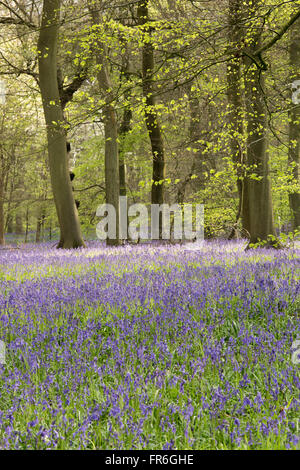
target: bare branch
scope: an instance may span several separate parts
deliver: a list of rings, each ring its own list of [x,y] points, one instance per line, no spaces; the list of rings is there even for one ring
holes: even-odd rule
[[[290,19],[281,29],[278,33],[277,31],[275,36],[269,41],[256,51],[253,55],[256,56],[260,57],[261,54],[265,51],[271,48],[288,30],[297,20],[300,16],[300,8]]]
[[[11,7],[7,4],[2,1],[0,1],[0,5],[1,5],[12,13],[13,16],[10,18],[11,17],[7,17],[1,18],[6,22],[1,24],[13,24],[18,25],[22,24],[30,28],[31,29],[37,29],[37,26],[23,18],[19,15],[16,13],[15,9]]]

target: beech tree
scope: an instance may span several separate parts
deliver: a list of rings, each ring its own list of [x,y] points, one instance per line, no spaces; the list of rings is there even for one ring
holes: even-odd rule
[[[259,25],[252,27],[251,37],[248,37],[248,46],[247,51],[248,55],[243,56],[246,69],[245,80],[245,93],[247,120],[247,159],[246,161],[248,173],[244,180],[243,209],[243,225],[250,234],[250,244],[256,244],[261,241],[266,243],[272,245],[273,241],[272,237],[276,237],[274,221],[270,181],[267,140],[266,132],[267,128],[267,111],[265,103],[264,72],[260,66],[254,63],[251,57],[255,56],[255,52],[261,48],[261,41],[262,27]],[[257,10],[258,0],[254,0],[248,14],[254,14]]]
[[[245,164],[244,133],[244,96],[242,84],[242,73],[243,75],[241,50],[243,46],[243,38],[244,32],[242,23],[243,15],[243,8],[241,0],[229,0],[228,9],[229,44],[231,49],[231,56],[227,66],[227,91],[229,111],[228,115],[229,125],[231,157],[237,174],[237,185],[239,202],[236,218],[236,224],[242,215],[242,207],[246,208],[246,203],[242,205],[243,191],[243,165]],[[228,238],[233,238],[237,236],[235,227]],[[246,222],[246,217],[242,217],[242,221]]]
[[[69,174],[69,168],[67,154],[67,145],[62,106],[60,98],[57,75],[57,49],[60,15],[60,0],[44,0],[43,5],[42,20],[38,43],[39,84],[41,92],[46,125],[47,131],[49,164],[52,188],[61,233],[58,247],[65,248],[76,248],[84,246],[77,210],[74,199]]]
[[[0,71],[9,85],[14,79],[17,84],[17,102],[22,103],[22,93],[31,102],[30,133],[26,126],[18,134],[23,143],[26,134],[33,143],[17,153],[19,161],[28,163],[24,176],[17,163],[16,176],[4,169],[0,186],[0,211],[3,215],[3,231],[21,231],[28,241],[34,229],[38,242],[46,225],[51,223],[51,238],[57,234],[56,212],[60,233],[59,247],[84,246],[78,216],[85,234],[92,232],[98,205],[104,202],[114,205],[117,215],[119,210],[119,195],[127,195],[129,201],[155,204],[196,202],[205,204],[206,236],[232,237],[249,234],[249,247],[260,241],[273,247],[276,236],[274,219],[287,230],[292,223],[295,230],[299,224],[299,105],[287,98],[287,83],[299,81],[298,46],[300,5],[298,0],[293,3],[229,0],[223,4],[216,0],[199,5],[188,0],[157,1],[141,0],[132,2],[71,0],[54,2],[16,1],[2,0],[0,4]],[[12,125],[12,110],[8,108],[9,131],[4,125],[1,160],[7,148],[7,137],[21,127],[16,119]],[[41,113],[45,116],[47,131],[41,137]],[[80,192],[79,215],[74,202],[75,192]],[[289,64],[281,52],[290,44]],[[76,175],[73,192],[69,176],[69,169]],[[71,143],[72,153],[67,157],[66,141]],[[117,226],[117,239],[108,241],[108,245],[119,245]],[[287,169],[288,163],[293,173],[293,182]],[[46,180],[33,184],[43,174]],[[48,188],[51,179],[53,198]],[[36,127],[40,136],[33,134]]]
[[[138,23],[141,27],[144,37],[142,49],[142,82],[143,94],[145,102],[145,118],[151,144],[153,159],[153,170],[151,194],[151,204],[163,204],[164,198],[165,161],[163,139],[160,125],[158,121],[158,116],[156,107],[155,83],[153,78],[154,72],[154,49],[151,40],[151,27],[148,6],[148,0],[140,0],[137,11]]]
[[[289,161],[292,166],[293,164],[293,174],[295,187],[289,196],[290,207],[292,212],[293,222],[293,227],[295,230],[300,228],[300,104],[297,92],[300,82],[300,21],[296,21],[291,27],[290,32],[290,45],[289,49],[290,63],[290,71],[291,89],[292,97],[295,95],[296,99],[292,101],[289,116]]]
[[[107,238],[107,244],[111,246],[120,244],[119,233],[119,195],[120,191],[119,168],[118,128],[117,114],[114,106],[113,89],[107,64],[107,50],[106,46],[97,36],[97,29],[96,34],[94,49],[97,67],[97,78],[100,91],[105,103],[103,107],[103,116],[105,140],[105,187],[106,203],[111,205],[115,208],[116,218],[116,238]],[[94,27],[100,24],[101,20],[99,10],[101,11],[101,2],[96,2],[90,10]]]

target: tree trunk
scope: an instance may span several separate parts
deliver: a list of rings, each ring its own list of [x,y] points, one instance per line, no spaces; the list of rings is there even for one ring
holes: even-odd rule
[[[289,162],[293,167],[293,175],[294,183],[298,188],[298,190],[294,190],[289,196],[289,202],[293,220],[293,230],[300,229],[300,148],[300,103],[293,103],[289,115]],[[290,50],[289,52],[290,56],[291,84],[296,80],[300,80],[300,23],[299,20],[293,24],[290,30]]]
[[[57,77],[57,48],[60,12],[60,0],[44,0],[43,5],[42,23],[39,36],[38,45],[38,54],[40,87],[47,130],[49,164],[50,170],[51,182],[54,198],[61,234],[60,241],[57,247],[64,248],[76,248],[84,246],[84,242],[82,237],[78,215],[74,200],[69,174],[66,146],[66,137],[63,125],[64,119],[59,93]]]
[[[28,241],[29,225],[29,207],[28,204],[26,208],[25,225],[25,237],[24,242],[27,243]]]
[[[120,126],[119,133],[119,138],[120,142],[119,149],[119,166],[120,196],[126,197],[127,193],[126,182],[126,173],[125,150],[125,142],[127,134],[131,131],[131,126],[132,112],[130,106],[126,106],[123,113],[123,118]],[[127,221],[127,228],[126,239],[128,239],[128,232],[129,222],[128,211],[126,215]]]
[[[115,208],[116,216],[116,238],[107,238],[107,245],[112,246],[119,245],[120,241],[119,234],[119,194],[120,190],[119,171],[118,129],[117,116],[113,102],[112,85],[107,65],[106,58],[107,54],[105,45],[98,40],[95,48],[96,62],[98,66],[97,78],[101,92],[105,100],[105,105],[103,109],[103,114],[105,138],[105,180],[106,204],[110,204]],[[99,10],[90,9],[94,25],[100,24],[100,19]]]
[[[4,234],[5,230],[4,209],[4,186],[3,177],[1,173],[0,176],[0,245],[4,245],[5,243],[5,238]]]
[[[163,182],[165,178],[165,165],[163,141],[156,108],[156,100],[154,94],[153,74],[154,72],[154,49],[151,41],[144,41],[142,52],[142,66],[143,88],[143,94],[145,101],[145,112],[146,124],[151,144],[153,159],[153,180],[151,192],[151,204],[162,204],[164,201],[164,186]],[[143,0],[139,2],[138,11],[138,22],[140,26],[144,26],[144,31],[150,33],[150,28],[148,25],[149,21],[148,0]]]
[[[21,214],[19,213],[17,213],[15,217],[15,233],[19,235],[24,233],[23,224],[23,219]]]
[[[236,224],[241,216],[242,208],[243,186],[243,165],[245,160],[243,138],[244,132],[243,119],[244,109],[242,85],[242,61],[240,57],[240,51],[242,44],[243,34],[240,23],[242,15],[241,7],[242,0],[229,0],[229,16],[228,20],[229,26],[229,40],[233,54],[232,59],[228,62],[227,73],[227,94],[229,111],[228,118],[229,121],[228,126],[230,134],[230,143],[231,157],[234,164],[237,176],[238,204],[238,208],[236,218]],[[242,216],[243,229],[247,230],[248,223],[246,215]],[[236,235],[234,227],[229,238],[233,238]]]
[[[7,233],[9,233],[9,234],[13,233],[13,218],[11,214],[8,214],[6,220]]]
[[[265,103],[264,86],[264,72],[255,65],[250,58],[246,57],[245,64],[247,72],[245,78],[245,92],[248,136],[247,143],[247,168],[248,174],[244,180],[243,214],[244,220],[244,225],[250,234],[250,241],[248,247],[259,242],[264,242],[266,246],[274,246],[274,242],[273,237],[276,238],[276,233],[274,223],[271,190],[269,172],[268,153],[266,136],[267,122],[267,111]],[[252,36],[252,43],[249,51],[251,55],[260,47],[260,31],[255,31]]]
[[[42,223],[40,215],[39,217],[38,215],[36,229],[36,233],[35,242],[38,243],[40,242],[41,238],[41,229]]]
[[[11,234],[14,230],[13,223],[13,217],[11,208],[12,204],[12,197],[14,189],[15,172],[14,171],[9,179],[9,188],[8,193],[7,212],[5,224],[6,232]]]
[[[131,126],[132,112],[130,106],[129,106],[124,109],[122,122],[120,127],[119,134],[120,145],[119,146],[119,167],[120,189],[120,196],[126,196],[127,191],[126,190],[126,173],[125,152],[125,148],[124,148],[126,136],[131,131]]]
[[[38,243],[40,242],[42,237],[43,237],[43,230],[45,218],[45,209],[46,208],[42,207],[39,212],[37,219],[36,232],[36,240],[35,238],[36,243]]]
[[[176,202],[181,205],[184,204],[186,196],[186,191],[188,186],[192,181],[192,175],[195,173],[198,177],[196,181],[196,185],[195,191],[204,190],[205,186],[205,172],[207,169],[207,164],[203,156],[202,145],[197,142],[202,136],[202,130],[200,122],[200,109],[198,97],[193,96],[191,89],[193,84],[189,83],[186,88],[187,93],[189,98],[190,118],[189,132],[190,142],[189,142],[193,149],[190,153],[189,157],[191,161],[188,169],[186,168],[186,164],[179,167],[179,172],[180,176],[184,173],[186,174],[185,178],[180,177],[180,182],[176,185],[177,189]],[[194,148],[197,148],[197,153],[193,152]]]

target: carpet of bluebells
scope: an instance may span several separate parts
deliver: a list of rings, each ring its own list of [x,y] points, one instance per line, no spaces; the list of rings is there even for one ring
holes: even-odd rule
[[[300,449],[300,365],[291,360],[293,341],[300,338],[300,247],[281,251],[262,249],[245,252],[243,243],[207,242],[201,250],[188,250],[183,246],[128,246],[117,248],[107,248],[93,241],[85,250],[58,250],[48,245],[30,246],[0,251],[0,339],[6,343],[6,363],[0,365],[0,449]]]

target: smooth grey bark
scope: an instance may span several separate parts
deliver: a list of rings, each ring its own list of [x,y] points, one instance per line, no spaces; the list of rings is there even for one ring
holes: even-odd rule
[[[116,238],[107,238],[107,245],[112,246],[120,244],[119,231],[119,194],[120,190],[119,171],[118,127],[117,116],[113,101],[112,85],[107,64],[107,51],[105,45],[100,40],[96,40],[96,44],[94,50],[96,61],[98,67],[97,74],[97,78],[100,90],[105,102],[103,109],[103,113],[105,140],[105,185],[106,203],[111,205],[115,208],[116,214]],[[93,23],[95,25],[100,24],[100,19],[99,10],[94,7],[90,9]]]
[[[25,237],[24,242],[27,243],[28,241],[29,225],[29,207],[28,204],[26,208],[25,219]]]
[[[5,228],[7,232],[8,233],[13,233],[14,229],[12,209],[12,197],[15,185],[15,168],[13,165],[13,170],[11,175],[10,178],[7,178],[7,194],[8,192],[7,198],[8,198],[5,224]]]
[[[57,49],[60,13],[60,0],[44,0],[43,5],[42,21],[38,43],[39,80],[45,118],[47,131],[49,165],[50,169],[51,182],[60,229],[61,234],[58,248],[74,248],[83,247],[84,243],[81,232],[78,214],[75,204],[69,175],[69,171],[66,148],[66,137],[64,127],[64,118],[60,99],[57,75]]]
[[[289,162],[293,167],[293,174],[294,184],[299,187],[289,195],[289,200],[290,208],[292,213],[293,229],[300,229],[300,104],[292,103],[292,107],[289,114]],[[291,84],[296,80],[300,80],[300,23],[299,20],[293,24],[290,29],[290,45],[289,49],[290,65],[290,69],[291,73],[290,78]]]
[[[205,186],[205,178],[204,174],[207,169],[207,163],[203,157],[202,145],[197,142],[202,137],[201,116],[199,101],[198,97],[193,96],[191,89],[192,83],[188,83],[186,89],[189,99],[190,120],[189,127],[189,139],[190,137],[189,145],[197,148],[197,153],[191,152],[190,155],[191,162],[189,170],[184,178],[181,178],[177,185],[177,191],[176,202],[182,205],[185,201],[185,198],[188,185],[192,183],[192,177],[195,172],[198,177],[196,181],[196,191],[203,190]]]
[[[1,171],[0,176],[0,245],[4,245],[5,243],[5,234],[4,236],[5,231],[5,227],[4,208],[4,186],[3,175]]]
[[[38,243],[40,242],[41,238],[41,236],[42,220],[40,216],[38,216],[37,221],[36,229],[36,233],[35,242]]]
[[[247,169],[250,169],[249,173],[244,180],[243,215],[245,218],[244,222],[250,235],[249,247],[263,241],[268,246],[274,246],[274,240],[276,236],[273,213],[269,168],[266,133],[267,127],[267,111],[265,101],[264,82],[264,73],[247,55],[244,60],[246,69],[245,80],[245,93],[247,124]],[[260,48],[261,42],[261,31],[256,31],[252,36],[252,41],[250,49],[250,55],[255,54],[256,49]]]
[[[232,56],[227,67],[227,95],[229,111],[228,116],[228,124],[230,135],[230,142],[231,158],[234,164],[237,177],[238,203],[238,208],[236,218],[236,225],[241,216],[244,231],[248,231],[248,222],[246,219],[246,214],[242,215],[243,181],[243,166],[245,159],[245,150],[243,147],[244,123],[243,124],[244,104],[242,85],[242,60],[240,55],[240,51],[242,47],[243,31],[241,23],[242,17],[242,0],[229,0],[228,9],[229,39],[230,45],[232,49]],[[237,237],[236,227],[234,227],[228,239]]]
[[[119,134],[120,145],[119,146],[119,168],[120,190],[120,196],[126,196],[127,192],[126,187],[126,173],[125,150],[125,140],[127,136],[131,129],[132,112],[130,107],[124,109],[122,122],[120,127]]]
[[[156,105],[156,100],[153,80],[154,66],[154,49],[151,41],[144,41],[142,52],[142,66],[143,88],[143,95],[145,99],[145,112],[146,124],[151,144],[153,159],[153,180],[151,192],[151,204],[162,204],[164,201],[164,186],[163,182],[165,178],[165,162],[163,140],[160,126],[158,120],[158,115],[155,107]],[[139,2],[137,14],[138,18],[138,25],[146,27],[149,23],[148,0],[143,0]]]
[[[36,237],[35,239],[36,243],[40,242],[43,235],[43,231],[45,219],[46,218],[45,207],[41,207],[43,208],[40,208],[37,219],[36,230]]]

